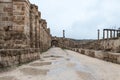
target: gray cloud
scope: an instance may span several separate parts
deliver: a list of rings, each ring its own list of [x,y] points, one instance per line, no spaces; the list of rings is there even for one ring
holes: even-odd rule
[[[82,38],[88,39],[92,38],[93,39],[97,38],[97,29],[103,30],[101,29],[106,28],[112,28],[115,24],[118,28],[120,25],[120,10],[120,4],[119,6],[120,0],[35,0],[30,0],[31,2],[37,4],[39,7],[39,9],[42,13],[42,18],[45,18],[47,20],[48,24],[48,25],[51,29],[52,32],[51,32],[53,36],[62,36],[62,30],[65,29],[66,31],[66,37],[74,38],[79,39],[84,39]]]

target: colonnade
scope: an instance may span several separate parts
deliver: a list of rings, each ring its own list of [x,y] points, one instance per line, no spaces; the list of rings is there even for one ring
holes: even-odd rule
[[[120,31],[120,30],[112,29],[103,29],[103,39],[109,39],[116,38],[120,37],[119,35]]]

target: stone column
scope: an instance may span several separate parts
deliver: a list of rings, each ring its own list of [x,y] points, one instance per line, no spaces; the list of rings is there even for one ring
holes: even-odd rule
[[[120,37],[120,30],[118,30],[118,37]]]
[[[65,38],[65,30],[63,30],[63,38]]]
[[[98,41],[100,38],[100,30],[98,28]]]
[[[110,30],[110,37],[112,40],[112,30]]]
[[[118,39],[118,35],[119,31],[117,29],[117,37]]]
[[[116,37],[115,33],[115,29],[114,32],[114,39]]]
[[[105,30],[103,30],[103,39],[105,39]]]
[[[109,30],[107,30],[107,40],[109,37]]]

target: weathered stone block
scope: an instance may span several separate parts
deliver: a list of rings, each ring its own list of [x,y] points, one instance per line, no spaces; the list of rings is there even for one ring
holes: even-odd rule
[[[0,44],[4,44],[6,42],[4,40],[0,40]]]
[[[94,50],[90,50],[89,52],[89,56],[94,57],[95,57],[95,51]]]
[[[120,54],[117,58],[117,63],[120,64]]]
[[[81,49],[78,49],[78,52],[81,53]]]
[[[104,60],[109,61],[109,56],[108,52],[103,52],[104,56]]]
[[[85,55],[89,56],[94,57],[95,53],[93,50],[85,50]]]
[[[8,16],[12,17],[14,15],[12,14],[14,13],[10,12],[9,11]]]
[[[104,53],[101,51],[95,51],[95,57],[99,59],[104,59]]]
[[[81,54],[85,54],[85,50],[83,48],[81,51]]]
[[[3,2],[12,2],[12,0],[0,0],[1,4]]]
[[[8,17],[2,17],[2,21],[8,21]]]
[[[7,6],[9,7],[4,7],[3,10],[5,12],[12,12],[13,10],[11,6]]]
[[[87,55],[89,55],[89,50],[85,50],[85,55],[89,56]]]
[[[46,50],[50,47],[51,39],[50,30],[48,34],[47,27],[47,23],[44,19],[43,24],[40,23],[41,18],[40,17],[40,13],[37,6],[33,5],[33,8],[31,8],[30,3],[26,0],[0,0],[0,32],[0,49],[4,49],[0,51],[0,67],[3,66],[1,67],[13,66],[13,65],[25,63],[30,61],[35,60],[40,58],[40,50],[39,48],[41,47],[41,49],[45,51]],[[32,44],[33,48],[31,49],[27,49],[25,48],[30,48],[30,41],[32,41]],[[32,30],[31,33],[32,33],[32,37],[30,37],[30,30]],[[33,49],[34,47],[38,48],[38,49]],[[30,29],[31,26],[34,29]],[[39,44],[42,43],[42,46]],[[40,34],[40,31],[42,33]],[[33,25],[30,25],[31,24]]]
[[[0,54],[0,63],[2,60],[2,58]]]

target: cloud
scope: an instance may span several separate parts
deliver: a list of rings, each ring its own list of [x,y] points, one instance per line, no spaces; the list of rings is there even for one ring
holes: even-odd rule
[[[62,36],[62,30],[65,29],[66,31],[66,37],[74,38],[79,39],[84,39],[82,38],[88,39],[92,38],[93,39],[97,38],[97,29],[100,29],[102,31],[103,28],[111,28],[116,25],[118,28],[120,25],[120,18],[119,20],[120,14],[120,10],[119,12],[120,7],[119,2],[120,4],[120,0],[35,0],[30,0],[31,2],[37,4],[39,7],[39,9],[42,13],[42,18],[44,18],[46,19],[48,23],[48,27],[52,28],[51,29],[51,32],[53,36]]]

